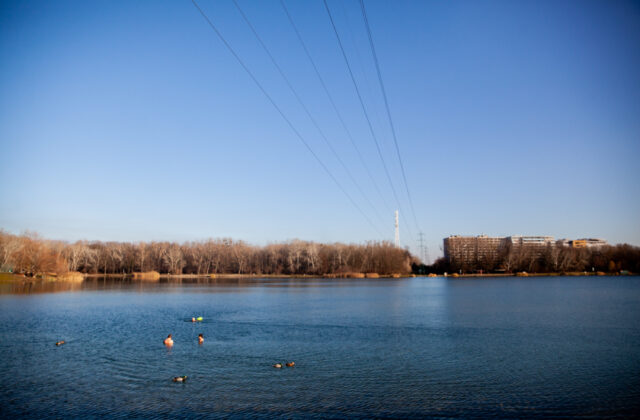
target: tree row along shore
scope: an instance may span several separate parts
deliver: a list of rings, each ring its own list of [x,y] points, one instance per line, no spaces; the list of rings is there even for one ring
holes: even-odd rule
[[[297,240],[260,246],[230,239],[211,239],[203,241],[179,243],[169,242],[120,242],[80,241],[73,243],[44,239],[35,234],[13,235],[0,230],[0,272],[36,277],[74,281],[82,280],[86,275],[116,275],[141,280],[157,280],[162,276],[182,277],[205,276],[213,277],[288,276],[309,276],[337,278],[362,278],[395,277],[412,273],[425,275],[430,274],[458,273],[469,275],[506,275],[518,273],[530,273],[565,274],[586,272],[595,274],[640,273],[640,248],[625,244],[586,249],[555,246],[544,249],[508,249],[494,258],[486,258],[460,263],[441,258],[431,265],[424,265],[406,250],[397,248],[389,242],[368,242],[364,244],[326,244]]]
[[[109,274],[132,275],[136,273],[155,272],[159,274],[180,275],[301,275],[347,277],[365,277],[365,273],[390,276],[410,273],[415,259],[407,250],[397,248],[389,242],[368,242],[364,244],[326,244],[297,240],[260,246],[256,246],[226,238],[184,243],[166,242],[120,242],[80,241],[73,243],[44,239],[34,234],[15,235],[0,231],[0,272],[10,272],[27,276],[56,277],[72,280],[74,274]]]

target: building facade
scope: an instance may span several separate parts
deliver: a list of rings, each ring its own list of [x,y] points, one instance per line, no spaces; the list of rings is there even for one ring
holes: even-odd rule
[[[444,239],[444,254],[449,262],[460,265],[471,264],[479,264],[486,262],[495,261],[499,256],[501,251],[506,245],[506,238],[498,237],[490,237],[485,235],[475,236],[466,236],[454,235]]]
[[[554,237],[550,236],[528,236],[516,235],[514,236],[510,236],[506,238],[507,244],[513,252],[526,251],[535,255],[536,256],[541,256],[548,247],[552,247],[556,245]]]
[[[595,249],[609,245],[605,239],[587,238],[571,240],[567,239],[555,240],[553,236],[532,236],[516,235],[504,237],[490,237],[485,235],[475,236],[467,236],[453,235],[443,239],[444,255],[454,270],[461,269],[483,270],[490,269],[497,269],[499,265],[509,271],[514,262],[526,260],[533,266],[540,259],[557,255],[557,252],[550,252],[557,248],[567,247],[576,248],[590,248]]]
[[[569,241],[569,246],[576,248],[597,248],[608,245],[607,241],[603,239],[593,238],[585,238],[579,239]]]
[[[541,256],[547,248],[557,246],[553,236],[529,236],[517,235],[505,237],[490,237],[485,235],[475,236],[467,236],[453,235],[444,239],[444,256],[451,264],[462,267],[466,265],[481,266],[485,263],[489,264],[497,262],[500,256],[509,250],[517,252],[525,252],[532,253],[537,256]]]

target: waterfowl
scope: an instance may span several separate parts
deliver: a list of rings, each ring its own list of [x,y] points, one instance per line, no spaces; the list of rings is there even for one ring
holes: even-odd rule
[[[187,378],[186,374],[185,376],[181,376],[175,377],[173,378],[173,382],[185,382]]]
[[[289,367],[293,367],[295,364],[295,362],[291,361],[293,362],[290,362],[286,363],[286,366]]]
[[[56,346],[59,346],[65,344],[65,341],[63,340],[56,342]]]
[[[278,363],[277,363],[272,366],[275,368],[282,368],[282,364]]]

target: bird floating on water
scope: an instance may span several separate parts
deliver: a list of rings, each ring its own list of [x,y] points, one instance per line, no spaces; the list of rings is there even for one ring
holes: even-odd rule
[[[272,366],[275,368],[282,368],[282,364],[278,363],[277,363]]]
[[[291,361],[293,362],[290,362],[286,363],[286,366],[289,367],[293,367],[295,364],[295,362]]]

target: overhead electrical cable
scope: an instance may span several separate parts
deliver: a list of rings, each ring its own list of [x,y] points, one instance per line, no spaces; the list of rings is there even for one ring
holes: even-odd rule
[[[408,185],[405,171],[399,148],[395,127],[391,114],[387,97],[376,52],[371,31],[364,4],[364,0],[359,0],[362,14],[365,24],[373,57],[380,86],[384,100],[385,107],[391,129],[394,142],[395,148],[400,165],[402,175],[406,191],[409,201],[416,228],[421,231],[415,211],[410,191]]]
[[[383,236],[376,226],[360,207],[329,169],[314,151],[299,131],[295,127],[286,115],[276,103],[240,57],[231,46],[218,29],[198,4],[196,0],[192,0],[193,4],[211,28],[226,47],[272,105],[284,120],[297,137],[307,149],[342,192],[363,217],[380,236]]]
[[[347,2],[343,1],[339,1],[339,10],[344,21],[348,37],[343,35],[341,39],[344,47],[350,42],[353,48],[353,52],[350,56],[350,64],[353,71],[354,75],[358,75],[358,70],[363,78],[359,79],[359,88],[365,103],[367,103],[367,97],[372,98],[369,102],[368,111],[369,117],[373,122],[382,121],[377,109],[377,101],[374,100],[375,95],[373,94],[374,90],[367,74],[365,61],[360,51],[359,44],[349,17],[349,13],[347,9]],[[410,231],[408,231],[410,240],[415,243]],[[334,16],[336,15],[334,10]]]
[[[348,59],[332,15],[326,0],[323,0],[326,9],[333,29],[352,81],[355,89],[372,137],[376,146],[377,151],[380,158],[388,181],[401,213],[403,213],[401,203],[394,186],[383,156],[370,119],[363,100]],[[410,234],[410,230],[407,231],[413,243],[412,235]]]
[[[388,211],[392,211],[373,176],[362,154],[345,122],[343,117],[338,108],[323,78],[320,73],[318,68],[307,47],[284,1],[285,0],[279,0],[288,19],[291,24],[302,47],[313,68],[318,79],[334,110],[337,117],[346,133],[349,140],[356,152],[371,181],[385,206]]]
[[[373,122],[382,121],[382,119],[378,114],[377,106],[375,106],[377,101],[373,101],[374,97],[372,85],[369,80],[365,66],[365,61],[361,53],[356,35],[353,26],[349,17],[349,13],[347,9],[348,3],[343,1],[337,2],[340,6],[339,9],[344,20],[347,36],[343,35],[342,39],[345,46],[349,43],[345,41],[345,37],[353,46],[353,54],[350,55],[351,63],[355,75],[358,75],[358,69],[363,79],[358,79],[360,82],[360,88],[366,103],[369,103],[368,109]],[[368,102],[367,101],[367,97],[371,98],[373,100]],[[336,14],[334,10],[334,17]],[[372,107],[371,102],[374,103]]]
[[[282,78],[316,129],[327,146],[343,168],[352,182],[368,204],[372,207],[374,212],[379,219],[384,223],[384,221],[373,204],[360,186],[343,160],[333,146],[317,122],[284,72],[281,67],[275,59],[273,55],[262,39],[253,25],[236,0],[232,0],[235,6],[263,49],[266,53]]]

